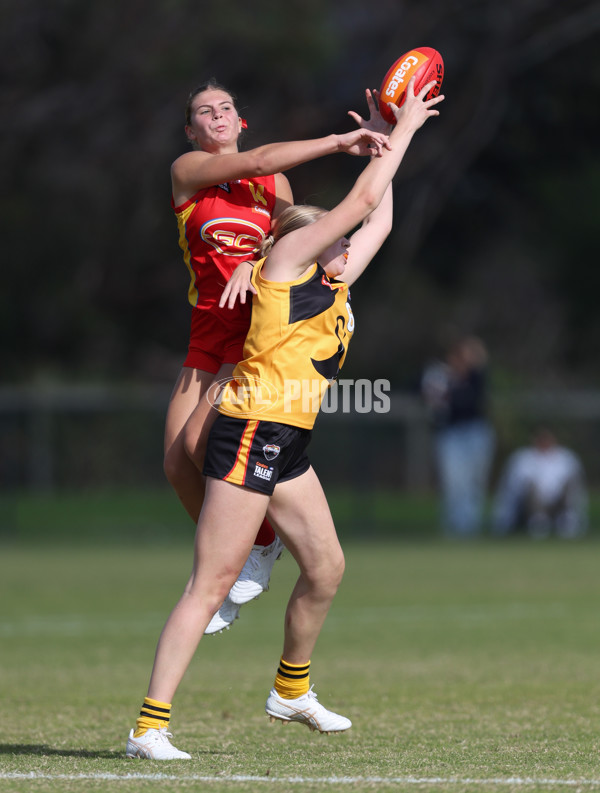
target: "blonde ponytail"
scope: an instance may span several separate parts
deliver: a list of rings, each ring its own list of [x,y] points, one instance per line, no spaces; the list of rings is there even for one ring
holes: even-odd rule
[[[275,238],[272,234],[268,234],[263,240],[260,244],[258,249],[257,256],[259,258],[263,258],[267,256],[275,242]]]

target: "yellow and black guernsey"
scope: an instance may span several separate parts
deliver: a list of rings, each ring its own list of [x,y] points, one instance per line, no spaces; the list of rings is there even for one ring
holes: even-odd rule
[[[232,379],[222,392],[219,409],[223,414],[239,418],[276,422],[312,430],[325,391],[336,379],[343,364],[354,327],[348,284],[329,278],[316,262],[301,278],[290,282],[275,282],[264,279],[261,274],[265,258],[255,264],[252,281],[257,293],[253,296],[251,323],[244,347],[244,358],[235,368]]]

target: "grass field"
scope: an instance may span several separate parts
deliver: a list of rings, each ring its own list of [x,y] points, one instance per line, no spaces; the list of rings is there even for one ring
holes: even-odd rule
[[[354,726],[347,734],[324,736],[297,725],[270,724],[263,709],[280,654],[282,617],[296,569],[288,553],[274,568],[271,591],[243,609],[231,632],[204,640],[175,700],[172,726],[177,746],[193,754],[191,763],[126,761],[123,747],[144,695],[157,636],[189,573],[191,557],[187,543],[122,545],[112,537],[105,546],[6,543],[0,547],[0,686],[5,727],[0,743],[0,791],[149,791],[153,790],[282,791],[433,790],[437,791],[600,790],[599,543],[594,538],[574,543],[483,540],[460,544],[434,540],[366,543],[346,540],[347,572],[312,660],[311,679],[322,702],[352,719]]]

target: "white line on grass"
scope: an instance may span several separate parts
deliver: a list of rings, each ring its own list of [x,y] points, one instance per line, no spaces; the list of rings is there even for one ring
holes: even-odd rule
[[[35,772],[22,773],[18,772],[0,772],[0,779],[29,779],[73,781],[83,780],[124,781],[138,780],[161,781],[224,782],[257,782],[293,784],[353,785],[363,783],[387,785],[391,784],[418,785],[470,785],[576,787],[600,787],[600,779],[563,779],[518,777],[485,779],[452,777],[322,777],[315,778],[298,776],[286,777],[240,775],[210,776],[195,774],[183,774],[179,775],[160,773],[151,774],[133,773],[120,774],[108,773],[54,774]]]

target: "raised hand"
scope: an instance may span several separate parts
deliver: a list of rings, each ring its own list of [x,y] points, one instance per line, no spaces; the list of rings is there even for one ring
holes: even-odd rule
[[[425,96],[436,85],[436,80],[431,81],[422,88],[416,96],[414,92],[415,77],[413,76],[409,82],[406,91],[406,99],[401,108],[392,103],[387,104],[396,119],[396,126],[400,125],[404,128],[415,130],[419,129],[429,117],[439,115],[439,111],[434,106],[444,100],[444,96],[440,95],[425,101]]]
[[[348,113],[355,121],[359,127],[389,135],[392,127],[382,116],[379,109],[379,91],[366,89],[365,93],[370,116],[369,119],[365,119],[354,111],[348,111]]]
[[[365,128],[361,128],[356,130],[337,136],[339,150],[355,156],[381,156],[383,150],[391,148],[387,135],[380,132],[373,131]]]

